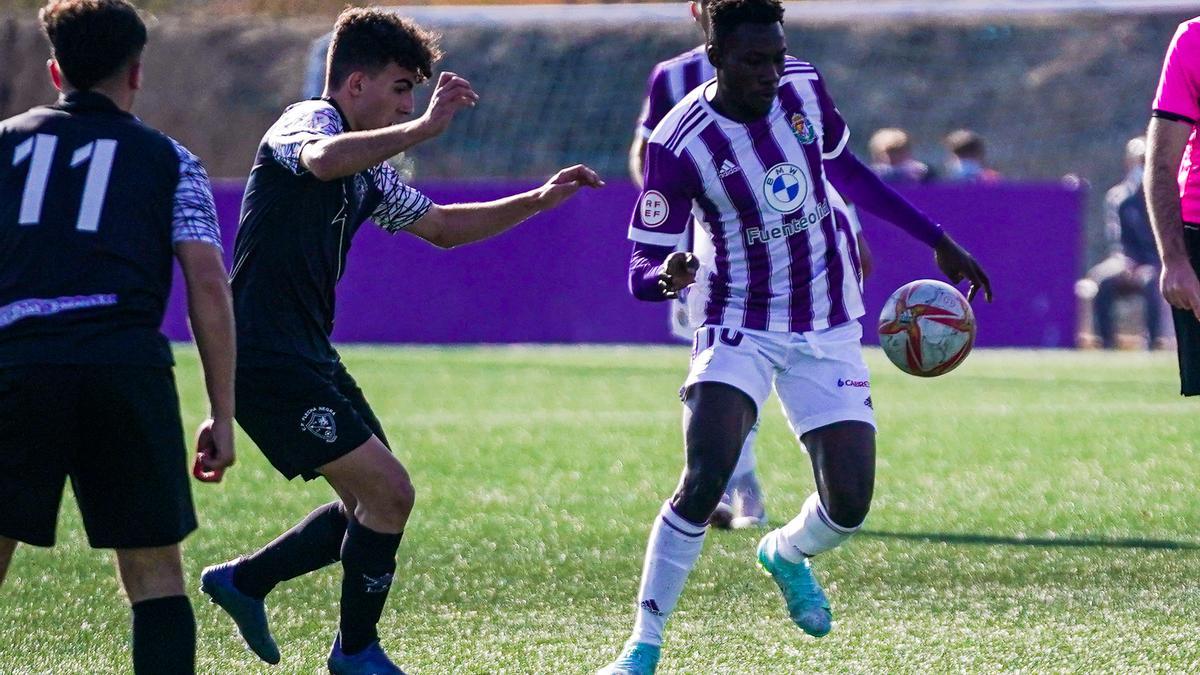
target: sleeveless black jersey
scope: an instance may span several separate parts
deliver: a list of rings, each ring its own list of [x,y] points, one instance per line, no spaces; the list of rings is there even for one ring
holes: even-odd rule
[[[172,281],[173,243],[186,240],[198,240],[221,246],[209,181],[195,156],[168,137],[147,126],[97,92],[73,92],[52,106],[39,107],[0,123],[0,366],[48,363],[170,366],[173,362],[167,339],[159,333]]]
[[[336,284],[343,275],[352,238],[368,217],[389,232],[398,232],[424,216],[433,204],[423,194],[405,184],[387,163],[341,180],[319,181],[300,165],[300,151],[308,143],[348,131],[348,125],[333,101],[316,99],[290,106],[261,141],[244,196],[236,245],[232,282],[240,364],[253,365],[283,354],[323,364],[339,359],[330,339],[334,323]]]

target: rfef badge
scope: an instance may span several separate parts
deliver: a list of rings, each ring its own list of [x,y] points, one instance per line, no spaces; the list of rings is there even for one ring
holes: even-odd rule
[[[644,193],[639,206],[643,225],[648,228],[656,228],[667,221],[669,214],[669,206],[666,198],[662,193],[655,190],[649,190]]]
[[[791,124],[794,133],[800,143],[805,145],[813,143],[817,140],[816,131],[810,120],[801,112],[797,112],[792,115],[791,120]]]

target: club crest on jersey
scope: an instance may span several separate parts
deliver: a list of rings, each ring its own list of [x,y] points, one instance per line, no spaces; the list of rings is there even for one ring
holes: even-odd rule
[[[648,190],[643,195],[639,207],[642,223],[645,227],[653,229],[658,227],[667,221],[669,214],[669,206],[664,194],[655,190]]]
[[[792,115],[791,120],[791,125],[794,133],[799,142],[806,145],[813,143],[817,140],[816,131],[810,120],[801,112],[797,112]]]
[[[809,188],[807,176],[799,166],[789,163],[781,163],[770,169],[766,174],[763,189],[767,203],[775,210],[784,214],[790,214],[800,209],[808,198]]]
[[[326,407],[314,407],[305,412],[301,420],[301,429],[328,443],[334,443],[337,439],[337,435],[334,411]]]

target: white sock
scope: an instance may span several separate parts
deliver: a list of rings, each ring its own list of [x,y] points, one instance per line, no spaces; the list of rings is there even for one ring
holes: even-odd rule
[[[738,461],[731,476],[730,482],[733,486],[738,483],[740,478],[753,473],[756,469],[756,459],[754,448],[758,428],[756,423],[747,436],[740,453]]]
[[[797,517],[777,531],[780,555],[792,562],[799,562],[805,558],[814,556],[837,547],[852,536],[859,528],[845,528],[834,523],[821,503],[818,493],[814,492],[806,501]]]
[[[687,578],[702,549],[706,531],[705,525],[692,523],[677,514],[668,500],[663,506],[652,527],[645,557],[638,599],[637,615],[631,641],[661,645],[663,625],[676,605]]]

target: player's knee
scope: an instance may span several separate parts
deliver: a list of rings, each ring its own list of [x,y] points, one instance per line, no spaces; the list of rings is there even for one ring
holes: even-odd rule
[[[415,504],[415,489],[406,473],[388,481],[388,485],[383,500],[383,506],[389,517],[402,521],[406,521]]]
[[[116,551],[120,576],[130,602],[134,603],[147,599],[184,594],[184,587],[182,565],[178,546],[163,547],[142,549],[121,549]]]

